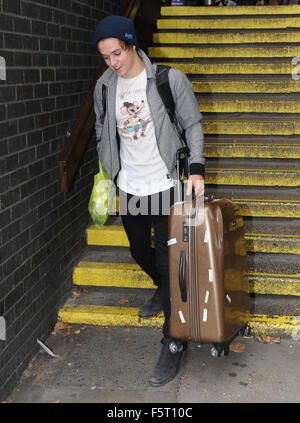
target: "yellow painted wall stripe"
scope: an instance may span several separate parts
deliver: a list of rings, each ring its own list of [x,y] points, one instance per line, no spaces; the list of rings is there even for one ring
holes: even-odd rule
[[[180,70],[186,74],[225,74],[261,74],[263,75],[270,74],[274,75],[279,74],[291,75],[295,66],[290,63],[292,61],[272,63],[266,60],[264,63],[260,62],[254,63],[243,62],[231,63],[227,62],[219,63],[205,63],[185,62],[181,63],[171,62],[164,62],[162,57],[161,61],[156,59],[155,63],[165,64]]]
[[[231,135],[300,135],[300,120],[296,117],[293,119],[287,119],[279,118],[275,120],[266,118],[249,119],[245,118],[241,119],[235,119],[233,116],[226,119],[222,118],[217,119],[215,118],[205,117],[202,122],[204,134]]]
[[[199,93],[256,93],[260,94],[265,93],[272,93],[287,94],[300,92],[300,86],[299,81],[293,80],[292,78],[283,80],[278,79],[270,80],[246,79],[224,80],[214,80],[192,81],[194,92]]]
[[[208,7],[203,6],[195,7],[196,6],[190,7],[186,6],[182,7],[175,7],[167,6],[161,7],[161,16],[194,16],[205,15],[214,16],[222,15],[220,16],[233,15],[253,15],[254,17],[260,15],[281,15],[300,14],[300,5],[289,5],[269,6],[265,7],[257,6],[246,6],[224,7],[216,7],[212,6]]]
[[[277,113],[300,113],[300,99],[292,98],[279,99],[265,98],[256,98],[251,97],[245,98],[209,98],[199,97],[198,100],[199,110],[205,113]]]
[[[98,262],[89,262],[81,261],[75,268],[73,275],[73,284],[87,286],[103,286],[129,288],[141,288],[154,289],[155,287],[151,278],[136,264],[120,263]],[[252,271],[249,275],[250,292],[258,294],[289,295],[293,295],[300,296],[300,274],[296,275],[253,273]]]
[[[176,47],[172,46],[162,47],[149,47],[148,51],[151,58],[180,58],[184,59],[205,58],[266,58],[285,57],[292,58],[296,56],[300,56],[300,46],[286,45],[284,46],[272,46],[272,48],[265,46],[252,46],[250,47],[230,46],[210,47],[212,46],[200,47]]]
[[[101,306],[89,305],[77,305],[65,304],[58,314],[58,319],[66,323],[87,324],[93,325],[108,326],[143,327],[161,328],[164,320],[163,313],[155,317],[147,319],[139,319],[138,314],[139,308]],[[251,315],[248,323],[252,333],[265,333],[269,335],[278,334],[292,335],[295,325],[293,325],[293,316],[274,316],[272,317],[261,314]]]
[[[248,252],[259,252],[282,253],[289,253],[300,254],[300,236],[283,235],[255,234],[246,234],[247,248]],[[92,225],[87,228],[87,245],[104,245],[109,246],[111,245],[128,247],[129,243],[123,226],[112,226],[106,225],[101,228],[97,228]]]
[[[295,31],[283,32],[261,32],[254,31],[250,32],[241,32],[205,33],[198,32],[190,33],[178,32],[156,33],[153,34],[153,42],[157,44],[223,44],[264,43],[296,43],[300,42],[300,33]],[[226,25],[226,29],[230,29],[232,23],[223,20],[219,23],[218,28],[222,28]],[[211,28],[213,22],[215,27],[216,23],[210,20],[208,24]],[[235,20],[235,25],[240,24],[240,20]],[[173,19],[171,22],[172,28],[177,28],[177,26],[173,26]],[[256,22],[251,21],[256,29]],[[300,28],[300,18],[297,22]],[[199,22],[199,28],[202,28],[201,22]]]

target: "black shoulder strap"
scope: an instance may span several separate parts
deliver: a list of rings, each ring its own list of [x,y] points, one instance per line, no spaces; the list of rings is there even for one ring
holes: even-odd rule
[[[169,66],[163,65],[157,65],[156,74],[156,79],[157,89],[163,102],[170,119],[172,123],[174,123],[175,109],[175,105],[174,101],[169,82],[169,78],[168,76],[170,68]]]

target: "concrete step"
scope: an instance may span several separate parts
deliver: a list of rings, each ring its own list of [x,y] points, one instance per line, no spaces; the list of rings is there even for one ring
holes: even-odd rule
[[[239,30],[239,32],[229,32],[228,29],[234,26],[226,20],[222,19],[216,27],[216,22],[210,20],[211,32],[198,32],[203,29],[201,26],[201,21],[199,21],[200,28],[192,32],[185,32],[181,31],[153,33],[153,44],[166,44],[179,45],[184,44],[188,45],[199,44],[199,45],[203,44],[207,45],[212,44],[225,44],[229,45],[236,44],[270,44],[287,43],[291,44],[300,42],[300,31],[290,31],[286,32],[280,31],[267,31],[263,32],[254,30],[250,32],[245,30]],[[212,29],[219,28],[226,28],[226,31],[218,32],[217,33]],[[256,30],[258,22],[251,20],[252,24]],[[300,28],[300,17],[296,20]],[[240,25],[240,21],[235,20],[234,23]],[[170,25],[173,25],[173,20],[169,21]],[[196,20],[193,20],[193,25]],[[171,29],[176,28],[172,26]]]
[[[299,264],[294,254],[268,253],[255,253],[247,252],[247,262],[248,274],[255,275],[272,275],[276,276],[285,275],[292,278],[291,281],[298,277],[299,271]],[[128,264],[135,265],[136,263],[131,255],[128,247],[120,247],[116,246],[112,247],[108,246],[100,246],[95,245],[91,246],[87,246],[80,260],[81,261],[100,263],[109,263]],[[291,287],[291,291],[295,289]]]
[[[300,117],[294,116],[275,117],[269,116],[240,114],[221,114],[218,116],[209,115],[204,114],[204,118],[202,122],[204,134],[207,135],[248,135],[261,136],[259,135],[268,136],[291,136],[300,135]]]
[[[206,78],[191,79],[195,93],[204,93],[213,94],[218,93],[241,94],[285,94],[300,93],[300,85],[298,81],[291,78],[287,79],[274,79],[276,78],[268,79],[260,79],[247,77],[247,79],[241,79],[241,77],[237,77],[234,79],[217,79],[209,78],[206,75]]]
[[[300,28],[299,17],[254,17],[229,17],[221,16],[223,17],[205,18],[193,18],[191,19],[187,18],[157,19],[157,28],[160,30],[214,30],[222,29],[227,30],[238,29],[242,30],[249,29],[255,30],[262,29],[275,29],[273,30],[283,29]]]
[[[172,59],[176,58],[181,59],[210,58],[214,59],[217,58],[280,58],[286,57],[292,59],[293,57],[300,56],[300,45],[288,45],[273,44],[271,49],[269,45],[246,46],[242,44],[233,46],[229,45],[220,45],[192,47],[168,46],[164,45],[159,46],[149,47],[148,51],[150,58],[155,59],[163,58],[164,59]]]
[[[272,59],[259,59],[255,60],[254,57],[251,61],[244,57],[242,61],[236,61],[222,60],[222,58],[218,58],[214,60],[209,61],[209,59],[200,57],[174,61],[171,59],[167,60],[167,57],[162,57],[159,59],[155,59],[155,63],[167,65],[180,70],[184,73],[189,75],[226,75],[224,74],[233,75],[263,75],[261,76],[270,75],[274,76],[277,75],[290,75],[291,77],[293,70],[297,78],[297,70],[295,70],[296,65],[292,63],[292,60],[288,59],[283,60],[283,58],[272,61]]]
[[[252,198],[246,193],[242,193],[243,197],[240,198],[238,193],[235,193],[232,186],[221,195],[216,196],[220,198],[228,198],[238,204],[243,217],[286,218],[300,218],[300,200],[294,199],[298,197],[289,196],[280,198],[280,196],[275,192],[268,193],[266,196],[261,198],[257,195]],[[208,185],[207,183],[206,188],[207,195],[214,195],[216,194],[215,185]],[[116,202],[115,213],[119,213],[119,199],[117,195]],[[218,189],[220,192],[220,187],[227,188],[219,184]],[[275,187],[276,191],[279,187]]]
[[[141,327],[146,327],[161,328],[164,320],[163,314],[147,319],[140,319],[138,316],[139,307],[119,307],[95,305],[90,304],[84,305],[65,304],[59,311],[58,315],[58,319],[67,323],[71,323],[106,326]],[[251,314],[248,324],[250,329],[253,334],[258,333],[265,333],[274,336],[283,335],[292,336],[296,321],[295,316],[280,316],[276,315],[270,316],[262,314]]]
[[[155,288],[151,278],[140,268],[138,264],[124,263],[89,261],[80,261],[76,267],[73,274],[73,284],[80,286],[104,286],[128,288],[144,288],[151,289]],[[249,282],[249,293],[256,294],[289,295],[300,296],[300,274],[294,275],[259,273],[251,272],[248,274]]]
[[[216,198],[228,198],[237,203],[244,218],[247,217],[284,218],[292,218],[296,219],[300,217],[300,201],[298,193],[298,188],[262,187],[258,190],[257,187],[249,187],[245,186],[233,187],[227,186],[206,185],[206,195],[212,195]]]
[[[81,287],[77,286],[73,292],[73,298],[69,298],[66,304],[72,304],[78,306],[98,306],[119,308],[126,309],[140,308],[153,294],[153,289],[137,288],[139,289],[130,288],[112,287],[108,286],[100,287],[91,286]],[[251,295],[250,302],[250,314],[259,314],[285,316],[293,316],[298,314],[299,310],[299,298],[295,297],[275,295],[257,295]]]
[[[292,97],[287,97],[283,98],[278,96],[269,96],[265,97],[260,95],[255,97],[246,95],[241,97],[229,95],[224,95],[223,97],[215,95],[216,96],[208,95],[201,95],[197,98],[199,109],[202,113],[258,113],[262,114],[273,113],[300,113],[300,98]]]
[[[245,158],[278,159],[279,156],[283,159],[300,159],[300,139],[292,137],[272,137],[268,138],[264,137],[225,137],[221,138],[210,136],[212,137],[206,136],[204,148],[206,158]]]
[[[221,168],[221,164],[218,168],[213,167],[213,165],[208,162],[206,167],[205,178],[205,184],[229,185],[262,186],[274,186],[295,187],[300,186],[300,174],[298,169],[291,170],[283,168],[281,169],[253,169],[244,167],[240,165],[236,168],[232,166]],[[279,163],[277,167],[281,167]]]
[[[300,5],[268,5],[268,7],[255,6],[249,5],[251,6],[219,7],[195,6],[191,7],[187,6],[181,7],[171,7],[169,6],[161,7],[161,16],[195,16],[193,17],[201,16],[208,16],[215,19],[216,16],[224,17],[227,16],[236,16],[239,20],[242,15],[248,16],[252,19],[263,14],[266,18],[270,15],[300,15]]]
[[[248,252],[279,253],[300,254],[300,235],[286,235],[245,233],[245,235]],[[88,227],[86,232],[87,236],[87,245],[95,245],[118,246],[128,247],[129,243],[123,226],[105,225],[101,228],[98,228],[93,225]]]

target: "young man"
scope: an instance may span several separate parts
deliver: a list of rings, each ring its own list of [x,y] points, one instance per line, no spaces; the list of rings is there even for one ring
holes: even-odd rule
[[[94,95],[97,147],[99,158],[104,169],[119,188],[120,212],[123,224],[129,240],[131,254],[144,271],[152,278],[157,288],[152,298],[140,309],[139,316],[145,318],[157,315],[163,310],[165,315],[161,354],[149,380],[151,385],[160,386],[174,378],[180,362],[183,345],[181,341],[172,339],[169,332],[170,300],[168,258],[168,217],[170,205],[174,202],[174,188],[176,181],[175,155],[177,150],[183,146],[175,126],[171,122],[156,87],[156,65],[152,64],[144,52],[139,49],[133,24],[129,19],[115,15],[104,18],[99,24],[95,33],[94,42],[108,67],[96,84]],[[169,74],[170,85],[176,105],[176,119],[179,125],[184,128],[190,152],[189,162],[190,174],[187,195],[194,189],[196,193],[204,190],[204,169],[203,134],[200,122],[202,118],[193,91],[192,85],[180,70],[170,69]],[[155,249],[151,248],[151,229],[154,225]],[[105,91],[105,112],[103,108],[103,97]]]

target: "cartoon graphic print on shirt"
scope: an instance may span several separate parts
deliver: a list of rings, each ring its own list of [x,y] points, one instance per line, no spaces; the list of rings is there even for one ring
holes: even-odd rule
[[[120,110],[121,114],[126,116],[127,115],[128,117],[123,123],[122,135],[129,139],[132,138],[125,135],[131,135],[134,131],[133,138],[134,140],[138,140],[139,136],[144,137],[146,128],[148,124],[151,120],[151,115],[146,120],[142,119],[139,115],[142,110],[145,106],[144,100],[141,100],[140,105],[137,101],[131,102],[124,102]]]

